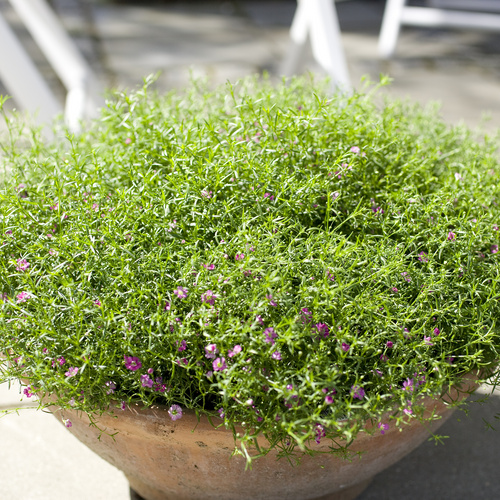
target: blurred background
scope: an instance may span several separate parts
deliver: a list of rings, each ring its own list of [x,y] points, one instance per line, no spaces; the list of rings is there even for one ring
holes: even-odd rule
[[[97,78],[101,87],[134,88],[148,74],[161,72],[157,85],[159,90],[183,87],[191,74],[207,76],[214,84],[237,79],[245,75],[266,71],[278,78],[290,44],[290,28],[297,5],[295,0],[50,0],[49,4]],[[352,84],[357,88],[363,75],[377,81],[382,72],[395,80],[387,92],[395,96],[412,98],[421,102],[440,101],[444,117],[452,123],[463,121],[473,126],[480,124],[485,116],[491,118],[485,127],[492,129],[499,125],[500,101],[500,21],[496,30],[481,30],[469,28],[401,27],[394,54],[390,59],[382,59],[377,47],[386,1],[382,0],[337,0],[335,4],[340,27],[342,45]],[[0,11],[61,103],[65,94],[64,86],[14,10],[10,0],[0,0]],[[408,0],[408,4],[417,6],[436,5],[440,7],[458,4],[464,9],[475,9],[481,3],[500,18],[500,0]],[[308,48],[303,62],[295,71],[322,72]],[[0,77],[0,93],[7,93]]]

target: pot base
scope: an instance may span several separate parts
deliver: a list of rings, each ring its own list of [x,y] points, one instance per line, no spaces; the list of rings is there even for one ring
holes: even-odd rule
[[[176,495],[167,495],[146,484],[138,479],[127,476],[130,486],[130,500],[172,500],[178,496]],[[311,500],[355,500],[372,482],[374,478],[372,477],[362,482],[329,495],[315,498]]]
[[[314,446],[317,454],[300,457],[300,465],[292,464],[285,460],[279,460],[275,451],[255,460],[251,470],[245,470],[245,458],[239,455],[231,456],[235,445],[233,433],[222,425],[216,426],[207,418],[198,418],[194,411],[185,411],[181,420],[172,421],[165,407],[156,406],[145,408],[138,404],[132,404],[124,410],[115,410],[105,413],[98,418],[99,427],[92,425],[88,416],[74,410],[61,410],[62,418],[70,418],[72,423],[71,432],[98,454],[124,472],[129,480],[131,489],[146,500],[278,500],[285,498],[292,500],[354,500],[368,485],[374,476],[406,455],[429,437],[453,412],[453,405],[446,404],[466,398],[476,387],[476,377],[471,373],[440,398],[423,397],[422,402],[424,409],[423,418],[430,419],[424,427],[417,419],[409,419],[399,428],[388,418],[389,427],[384,434],[368,425],[349,448],[349,459],[333,454],[328,442]]]

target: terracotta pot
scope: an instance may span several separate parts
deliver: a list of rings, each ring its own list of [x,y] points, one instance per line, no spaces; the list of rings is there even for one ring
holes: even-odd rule
[[[361,457],[354,455],[350,461],[328,454],[303,457],[299,466],[291,466],[286,459],[277,460],[272,452],[254,462],[251,470],[245,471],[245,460],[239,456],[231,457],[234,446],[232,433],[222,428],[215,429],[204,417],[198,423],[194,412],[185,411],[181,420],[171,421],[165,408],[157,407],[143,409],[138,404],[124,411],[119,410],[99,418],[99,426],[114,437],[104,434],[98,440],[99,430],[89,424],[88,415],[73,411],[55,411],[57,418],[69,418],[72,423],[70,431],[93,451],[125,473],[132,488],[147,500],[234,500],[238,499],[289,500],[324,499],[349,500],[359,495],[375,475],[402,458],[429,437],[429,431],[436,431],[453,412],[443,401],[425,398],[427,417],[434,412],[442,418],[425,427],[415,419],[398,430],[392,423],[383,436],[378,430],[374,434],[360,433],[350,448],[351,452],[364,451]],[[459,387],[455,387],[444,397],[445,401],[462,399],[477,387],[472,376],[467,376]],[[327,441],[316,446],[318,450],[328,451]]]

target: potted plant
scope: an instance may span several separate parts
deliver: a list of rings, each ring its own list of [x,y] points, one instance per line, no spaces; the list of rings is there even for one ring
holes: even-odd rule
[[[313,498],[365,481],[424,439],[443,416],[474,388],[474,377],[499,376],[495,363],[499,357],[498,164],[495,142],[486,135],[479,140],[464,127],[448,127],[434,110],[403,102],[384,101],[370,86],[362,93],[329,95],[327,86],[304,77],[274,85],[265,79],[252,78],[211,91],[197,80],[182,93],[155,94],[148,81],[137,92],[116,94],[93,122],[80,133],[45,144],[36,133],[17,137],[12,120],[6,119],[11,134],[3,143],[3,161],[8,169],[1,190],[1,268],[0,349],[5,359],[0,380],[23,379],[25,396],[38,393],[76,435],[126,472],[134,488],[147,498],[237,498],[278,498],[289,484],[288,498]],[[393,440],[397,451],[393,458],[380,458]],[[186,486],[196,476],[203,480],[193,491]],[[200,462],[208,450],[211,454],[207,465]],[[258,482],[276,490],[259,490]],[[353,486],[351,498],[363,487]],[[155,473],[162,484],[152,483]]]

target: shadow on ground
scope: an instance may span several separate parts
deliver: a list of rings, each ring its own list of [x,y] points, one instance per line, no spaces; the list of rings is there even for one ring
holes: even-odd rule
[[[374,482],[357,500],[441,500],[449,497],[455,500],[491,500],[500,498],[500,484],[498,477],[500,454],[500,394],[497,390],[485,403],[470,403],[468,415],[458,409],[439,431],[440,435],[449,436],[443,444],[437,444],[433,441],[426,442],[398,463],[376,476]],[[472,395],[471,400],[481,399],[481,394]],[[487,427],[485,421],[494,426],[495,430]]]

